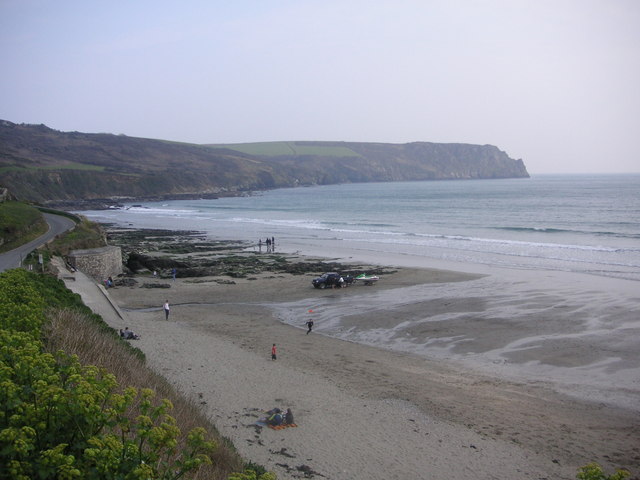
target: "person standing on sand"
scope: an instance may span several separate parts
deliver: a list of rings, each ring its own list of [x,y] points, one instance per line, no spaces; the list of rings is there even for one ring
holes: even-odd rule
[[[165,314],[165,319],[168,320],[170,311],[170,308],[168,300],[166,300],[163,306],[163,307]]]
[[[306,322],[307,328],[308,326],[308,331],[306,332],[307,336],[312,330],[312,328],[314,324],[313,320],[310,320]]]
[[[272,360],[276,360],[277,359],[277,355],[276,344],[274,343],[271,350],[271,358]]]

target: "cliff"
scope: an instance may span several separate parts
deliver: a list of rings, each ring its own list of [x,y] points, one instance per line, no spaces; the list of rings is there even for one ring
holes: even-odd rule
[[[511,159],[506,153],[491,145],[443,144],[420,142],[403,144],[341,142],[273,142],[227,145],[198,145],[116,135],[57,131],[42,125],[18,124],[0,120],[0,187],[9,187],[14,195],[22,200],[47,204],[86,201],[113,201],[139,199],[194,198],[238,194],[247,191],[306,185],[343,183],[427,180],[508,178],[529,177],[523,161]]]

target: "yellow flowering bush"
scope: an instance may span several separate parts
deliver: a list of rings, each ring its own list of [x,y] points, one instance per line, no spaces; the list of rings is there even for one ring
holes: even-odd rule
[[[179,445],[180,430],[169,413],[173,405],[167,400],[155,401],[155,393],[150,389],[121,388],[113,375],[98,367],[81,365],[77,358],[60,352],[55,355],[44,353],[41,338],[47,304],[65,304],[64,295],[39,275],[20,270],[11,270],[0,275],[0,479],[111,479],[138,480],[179,478],[210,461],[209,456],[215,445],[207,439],[204,429],[195,429],[186,436],[186,441]]]

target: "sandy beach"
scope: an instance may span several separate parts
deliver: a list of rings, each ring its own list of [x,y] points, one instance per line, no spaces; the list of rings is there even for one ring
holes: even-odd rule
[[[134,344],[146,353],[149,365],[197,402],[246,459],[263,465],[281,478],[376,479],[428,478],[433,479],[574,479],[578,468],[594,460],[609,470],[624,467],[638,475],[640,460],[640,412],[638,394],[637,336],[637,306],[629,303],[629,291],[617,299],[573,283],[577,291],[584,291],[583,300],[571,292],[548,293],[551,280],[531,288],[534,272],[469,271],[464,273],[441,269],[401,267],[374,285],[322,290],[311,288],[313,275],[266,274],[219,284],[216,278],[161,280],[139,275],[136,286],[110,289],[108,295],[120,306],[124,317],[106,319],[115,328],[130,327],[143,337]],[[574,304],[591,297],[591,306],[608,298],[607,310],[627,322],[627,329],[610,328],[602,343],[594,335],[586,352],[575,339],[588,327],[582,322],[567,326],[568,318],[580,317]],[[298,427],[277,431],[254,424],[272,407],[292,408]],[[373,323],[388,331],[412,326],[412,344],[368,345]],[[590,370],[608,369],[613,379],[627,382],[614,389],[573,381]],[[412,351],[413,343],[430,342],[435,354],[430,358]],[[544,321],[532,328],[525,312],[544,315]],[[547,339],[536,350],[527,345],[535,335]],[[166,298],[172,306],[169,321],[165,320],[161,307]],[[168,283],[171,288],[140,288],[144,283]],[[304,324],[311,314],[316,324],[308,336]],[[601,332],[614,317],[603,315],[598,328]],[[427,313],[438,321],[412,324]],[[277,344],[278,359],[271,361],[271,344]],[[499,317],[507,311],[516,316],[511,323]],[[546,361],[534,363],[532,350]],[[492,288],[500,289],[499,295],[488,295]],[[467,341],[459,341],[463,330]]]

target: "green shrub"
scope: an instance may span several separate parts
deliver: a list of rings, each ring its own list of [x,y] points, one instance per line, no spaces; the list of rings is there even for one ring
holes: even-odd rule
[[[68,255],[71,250],[85,249],[103,247],[107,245],[106,236],[100,224],[91,221],[83,217],[79,221],[74,228],[60,235],[46,245],[43,249],[51,252],[56,255]]]
[[[621,469],[616,471],[616,473],[610,475],[606,475],[603,470],[601,466],[596,463],[590,463],[580,469],[578,473],[576,478],[579,480],[623,480],[630,477],[630,472]]]
[[[24,332],[31,334],[38,338],[40,329],[44,320],[44,313],[45,303],[43,298],[30,280],[34,277],[24,270],[16,269],[0,275],[0,329],[5,329]]]
[[[13,270],[0,275],[0,462],[0,478],[23,479],[173,479],[195,471],[202,465],[210,462],[209,454],[214,448],[214,443],[207,440],[205,429],[195,428],[180,442],[181,433],[174,419],[169,415],[172,405],[168,400],[155,401],[152,389],[121,388],[113,375],[98,367],[81,365],[76,357],[60,352],[54,355],[43,351],[43,345],[39,338],[44,321],[45,299],[41,292],[58,284],[38,275],[20,270]],[[66,303],[67,299],[54,296],[52,303]]]
[[[271,472],[265,472],[261,474],[256,473],[256,471],[252,469],[247,469],[242,473],[234,473],[230,475],[228,480],[276,480],[277,478],[275,474]]]

